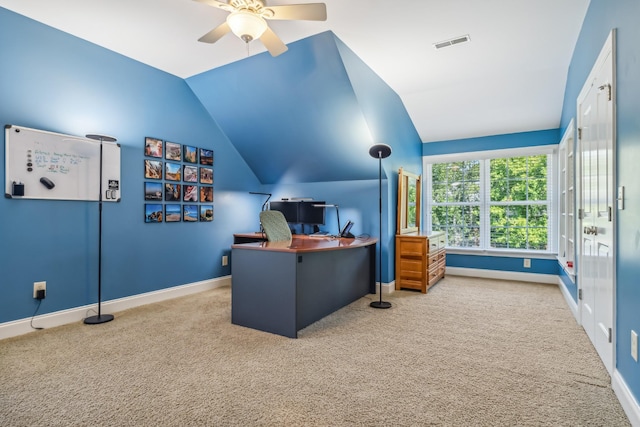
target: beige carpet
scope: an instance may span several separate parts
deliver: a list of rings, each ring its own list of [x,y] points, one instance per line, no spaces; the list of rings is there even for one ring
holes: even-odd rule
[[[74,324],[0,341],[0,426],[401,426],[625,426],[629,424],[609,384],[611,380],[582,329],[576,324],[557,286],[452,277],[447,277],[426,295],[403,290],[383,299],[393,303],[391,310],[374,310],[367,305],[377,296],[368,296],[302,330],[298,339],[290,339],[230,324],[230,287],[116,313],[114,322],[95,326]]]

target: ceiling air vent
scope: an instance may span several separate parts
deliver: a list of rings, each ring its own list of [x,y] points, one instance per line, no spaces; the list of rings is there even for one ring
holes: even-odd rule
[[[470,38],[468,34],[467,35],[461,36],[451,39],[439,42],[433,44],[435,48],[435,49],[439,49],[450,46],[470,41]]]

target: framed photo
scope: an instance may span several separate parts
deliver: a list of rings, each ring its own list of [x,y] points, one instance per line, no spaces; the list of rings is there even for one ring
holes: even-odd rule
[[[181,179],[181,165],[177,163],[166,162],[165,165],[165,178],[166,180],[175,181],[180,181]]]
[[[192,163],[196,163],[198,162],[197,149],[196,147],[185,145],[183,145],[183,159],[185,162]]]
[[[145,200],[156,201],[162,201],[162,182],[145,182],[144,184],[145,196]]]
[[[163,211],[162,204],[145,204],[145,223],[158,223],[163,221]]]
[[[181,201],[181,184],[179,184],[165,183],[165,201]]]
[[[165,159],[173,161],[182,161],[182,151],[181,144],[166,141],[165,144]]]
[[[213,165],[213,161],[214,159],[213,154],[213,150],[211,150],[200,148],[200,164],[205,165]]]
[[[213,219],[213,205],[200,205],[200,212],[199,221],[204,222],[211,222]]]
[[[149,137],[145,137],[145,155],[150,157],[163,158],[163,141],[159,139]]]
[[[144,159],[145,167],[145,179],[162,179],[162,161],[150,160]]]
[[[181,220],[181,205],[179,204],[166,204],[165,207],[165,221],[168,222],[180,222]]]
[[[198,200],[198,187],[195,185],[184,185],[184,193],[183,200],[186,202],[197,202]]]
[[[198,170],[197,166],[190,166],[187,165],[183,166],[183,180],[187,182],[198,182]]]
[[[200,202],[213,202],[213,187],[207,186],[201,186],[200,189]]]
[[[183,205],[183,221],[186,222],[197,222],[198,220],[198,205]]]
[[[204,167],[200,167],[200,183],[207,184],[213,184],[213,170],[212,168]]]

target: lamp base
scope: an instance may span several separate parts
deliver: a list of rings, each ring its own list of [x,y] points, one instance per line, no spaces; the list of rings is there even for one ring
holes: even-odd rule
[[[110,314],[100,314],[102,315],[97,315],[88,317],[84,319],[84,323],[89,325],[106,323],[113,320],[114,316]]]
[[[370,303],[370,306],[374,308],[385,309],[391,308],[392,304],[390,302],[380,301],[375,301]]]

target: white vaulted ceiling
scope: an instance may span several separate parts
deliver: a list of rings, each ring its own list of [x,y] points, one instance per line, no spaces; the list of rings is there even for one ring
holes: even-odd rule
[[[400,96],[423,142],[436,141],[555,128],[559,126],[568,66],[590,0],[391,0],[326,0],[328,18],[326,22],[298,21],[268,21],[271,27],[286,44],[330,29]],[[189,0],[0,0],[0,6],[182,78],[186,78],[247,57],[247,45],[231,34],[214,44],[199,43],[198,38],[224,21],[228,12]],[[433,43],[469,34],[471,41],[436,50]],[[258,40],[248,46],[250,56],[266,51]],[[278,5],[309,2],[300,0],[270,0],[267,4]]]

